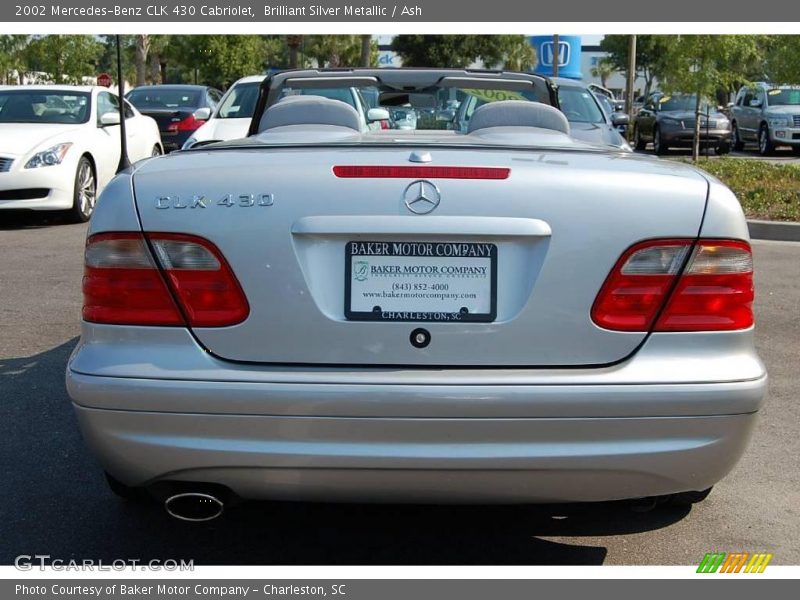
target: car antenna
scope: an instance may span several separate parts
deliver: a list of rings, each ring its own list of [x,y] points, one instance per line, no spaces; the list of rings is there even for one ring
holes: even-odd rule
[[[120,127],[120,157],[117,169],[117,173],[121,172],[129,167],[130,163],[127,152],[127,141],[125,117],[124,104],[124,81],[122,69],[121,46],[121,36],[116,34],[117,74],[118,88]]]

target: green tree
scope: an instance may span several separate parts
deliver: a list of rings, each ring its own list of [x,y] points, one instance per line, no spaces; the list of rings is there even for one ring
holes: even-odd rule
[[[92,35],[47,35],[33,37],[29,42],[23,53],[29,71],[40,71],[46,73],[49,79],[57,83],[82,83],[84,77],[90,77],[96,74],[103,50],[103,44]]]
[[[265,69],[265,63],[266,45],[263,37],[255,35],[213,35],[207,37],[204,55],[206,62],[203,66],[206,81],[219,87],[225,89],[238,79],[244,76],[262,73]]]
[[[673,36],[637,35],[636,46],[636,74],[642,76],[645,81],[644,96],[649,94],[656,78],[660,78],[665,66],[664,59],[664,46]],[[629,51],[630,35],[605,35],[600,44],[601,49],[608,54],[608,62],[615,71],[627,73],[629,66]]]
[[[464,68],[475,62],[480,55],[482,49],[480,36],[472,35],[423,35],[410,34],[396,36],[393,41],[392,48],[402,59],[404,66],[419,67],[443,67]]]
[[[493,35],[489,36],[477,36],[478,56],[487,68],[502,68],[507,70],[520,71],[532,70],[536,63],[536,52],[526,36],[520,35]]]
[[[312,59],[320,67],[333,67],[377,66],[378,50],[376,44],[370,40],[369,64],[363,66],[363,57],[364,49],[362,36],[356,35],[311,35],[304,38],[302,50],[306,57]]]
[[[800,36],[794,35],[776,35],[774,36],[765,36],[763,42],[765,58],[763,72],[753,79],[768,79],[779,84],[800,83]]]
[[[700,110],[702,98],[715,98],[718,89],[731,90],[742,78],[742,65],[751,65],[760,62],[763,47],[758,36],[729,35],[683,35],[681,36],[658,36],[663,38],[663,59],[661,87],[668,92],[689,92],[697,95],[693,151],[693,158],[696,162],[699,155],[700,123]]]
[[[24,51],[27,44],[28,35],[0,35],[0,82],[7,84],[12,83],[21,83],[25,68]]]
[[[449,67],[464,68],[480,60],[489,68],[504,68],[512,70],[527,70],[533,67],[536,59],[535,52],[525,36],[519,35],[399,35],[393,39],[393,49],[401,58],[405,66],[422,67]]]

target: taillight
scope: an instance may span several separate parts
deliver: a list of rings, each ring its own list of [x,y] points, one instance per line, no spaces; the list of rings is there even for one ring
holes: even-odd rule
[[[656,331],[733,330],[749,328],[754,322],[752,305],[754,298],[752,250],[747,242],[727,240],[703,240],[695,247],[691,259],[679,281],[665,309],[659,317],[655,327]]]
[[[84,303],[82,312],[84,320],[93,322],[138,325],[184,325],[184,320],[154,262],[142,236],[135,233],[110,233],[95,235],[87,240],[83,284]]]
[[[156,233],[147,235],[154,248],[157,257],[179,302],[185,313],[190,326],[205,327],[230,326],[241,322],[249,315],[249,307],[245,295],[227,263],[217,248],[210,242],[199,237],[179,234]]]
[[[166,129],[171,132],[194,131],[204,124],[204,120],[196,119],[194,115],[190,115],[185,118],[177,122],[170,124]]]
[[[104,323],[140,325],[186,325],[204,327],[230,326],[243,321],[249,313],[249,305],[235,277],[217,248],[208,241],[198,237],[180,234],[148,233],[147,240],[139,233],[108,233],[92,236],[87,242],[85,261],[83,318],[88,321]],[[152,245],[158,263],[153,259],[147,241]]]
[[[606,280],[592,308],[591,317],[596,324],[607,329],[622,331],[700,331],[745,329],[753,324],[752,302],[753,298],[752,261],[750,247],[746,242],[730,240],[702,240],[693,246],[691,240],[652,240],[635,245],[623,254]]]

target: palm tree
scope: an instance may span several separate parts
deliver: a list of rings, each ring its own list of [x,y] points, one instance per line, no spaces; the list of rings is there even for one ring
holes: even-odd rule
[[[295,69],[298,68],[298,63],[299,49],[303,41],[303,35],[286,35],[286,41],[288,48],[289,68]]]
[[[607,81],[610,76],[616,72],[616,69],[607,56],[599,59],[595,65],[591,69],[591,76],[601,79],[601,84],[603,87],[607,87]]]
[[[135,36],[135,55],[136,77],[136,86],[141,86],[146,84],[146,74],[147,60],[151,42],[149,34],[141,34]]]
[[[372,35],[361,35],[361,47],[360,66],[365,67],[371,66],[371,43]]]

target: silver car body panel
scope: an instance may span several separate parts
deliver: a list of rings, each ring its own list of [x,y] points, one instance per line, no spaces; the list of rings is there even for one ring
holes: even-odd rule
[[[342,501],[437,502],[542,502],[610,500],[706,489],[729,472],[743,452],[755,422],[754,414],[697,417],[549,419],[461,419],[288,417],[100,410],[77,407],[76,412],[85,438],[105,469],[129,485],[144,486],[160,480],[206,482],[225,485],[242,498]]]
[[[250,302],[250,315],[243,323],[228,328],[195,328],[194,335],[215,355],[232,360],[271,363],[497,366],[546,366],[607,364],[628,357],[644,339],[643,333],[614,332],[596,327],[589,315],[597,292],[622,251],[637,241],[657,237],[695,238],[700,230],[709,182],[692,169],[672,163],[643,160],[628,155],[579,152],[499,152],[431,148],[435,165],[509,167],[511,178],[500,181],[445,179],[436,182],[443,200],[432,215],[414,216],[402,202],[408,181],[393,179],[337,179],[330,170],[335,165],[407,164],[411,149],[346,147],[326,149],[193,151],[144,164],[133,177],[138,210],[144,230],[193,233],[216,243],[234,270]],[[490,326],[464,327],[446,323],[427,323],[434,342],[422,350],[408,344],[409,323],[383,322],[377,337],[375,322],[346,321],[343,307],[345,247],[352,240],[387,241],[462,241],[495,243],[502,260],[498,261],[497,318]],[[217,206],[218,197],[271,194],[273,206],[244,208]],[[163,196],[208,197],[208,209],[159,209],[156,201]],[[227,174],[224,178],[207,175],[218,170]],[[528,222],[528,231],[511,224]],[[467,227],[464,217],[478,218]],[[549,234],[535,227],[546,223]]]
[[[588,319],[591,303],[618,256],[634,242],[655,237],[749,238],[740,205],[726,187],[700,171],[668,162],[568,146],[559,136],[541,134],[545,150],[457,147],[462,141],[430,149],[438,165],[511,167],[513,176],[505,182],[442,180],[442,202],[433,215],[410,216],[402,201],[403,180],[338,180],[329,175],[333,164],[404,164],[411,150],[394,144],[329,148],[257,148],[258,139],[239,149],[193,151],[140,163],[114,180],[102,197],[88,233],[144,230],[193,233],[212,240],[230,263],[251,303],[251,315],[242,325],[215,330],[82,324],[82,337],[67,366],[67,385],[84,437],[105,469],[127,485],[145,486],[164,480],[223,484],[244,498],[335,500],[481,502],[595,501],[706,489],[727,474],[744,451],[766,391],[767,374],[753,347],[753,329],[729,332],[622,334],[599,329]],[[349,323],[339,313],[343,241],[354,236],[397,236],[492,240],[508,258],[500,277],[508,278],[496,324],[428,324],[437,343],[422,351],[407,344],[411,323]],[[274,204],[255,217],[249,208],[157,209],[158,196],[274,193]]]

